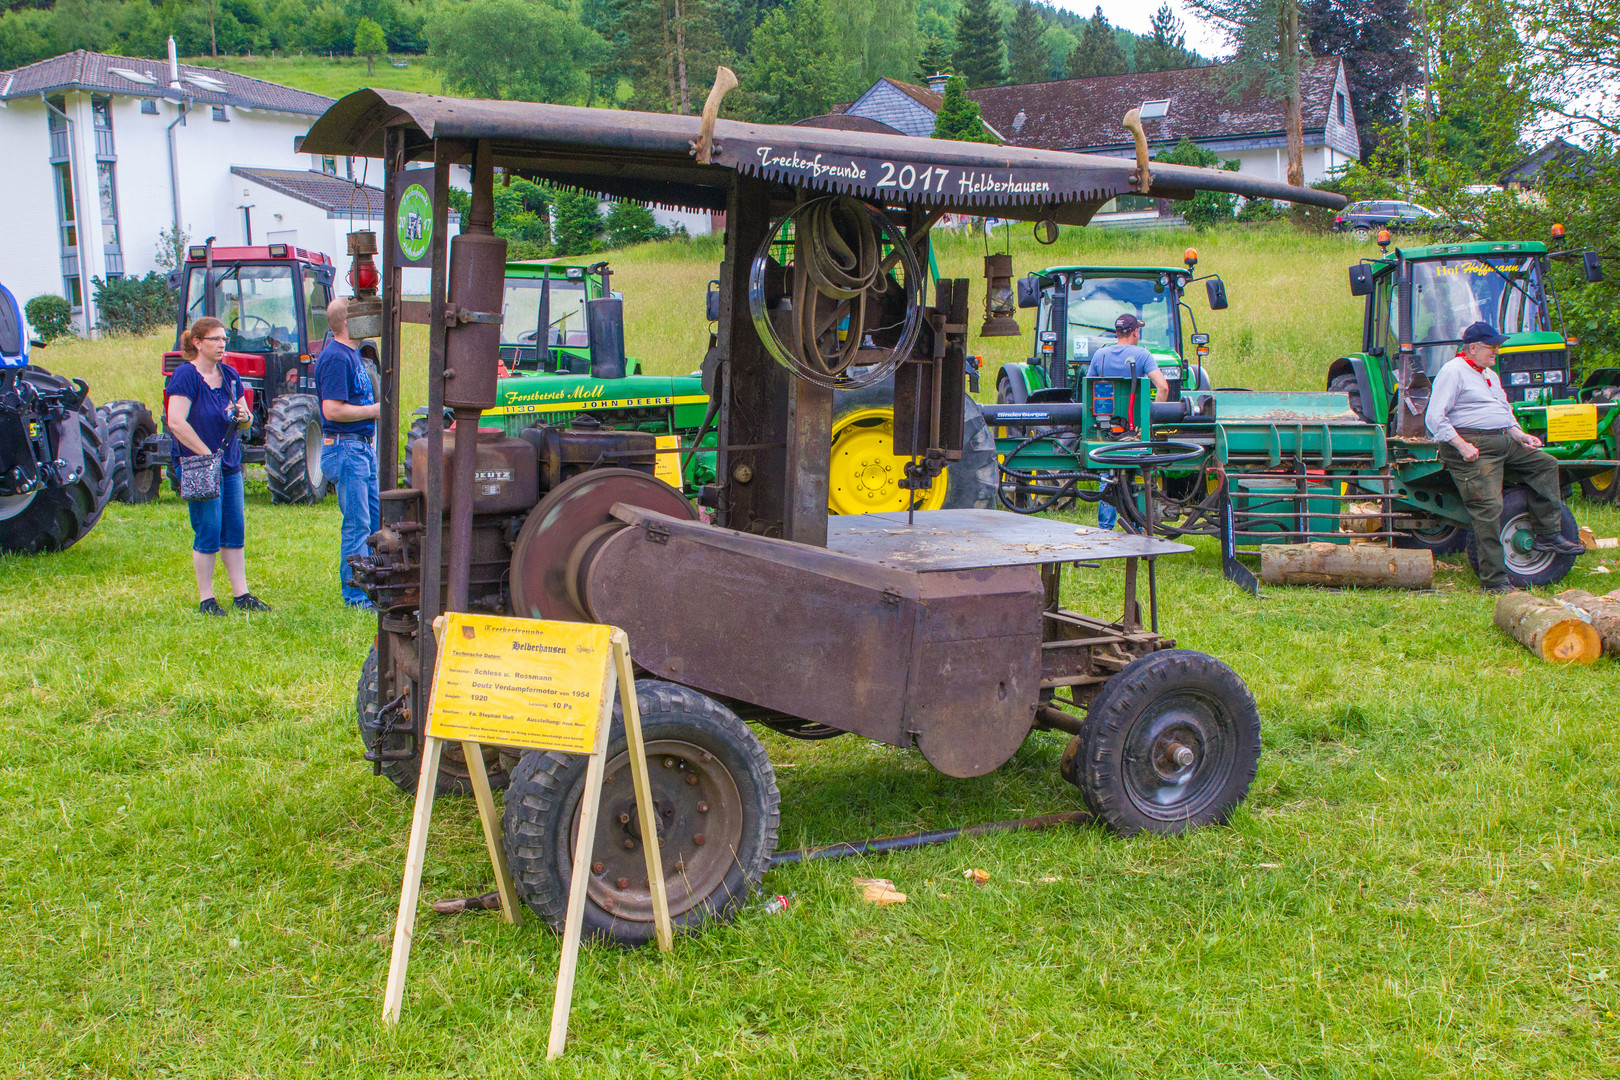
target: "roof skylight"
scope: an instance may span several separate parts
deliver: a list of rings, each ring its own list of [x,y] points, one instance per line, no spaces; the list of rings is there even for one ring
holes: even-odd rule
[[[1140,115],[1142,119],[1161,118],[1166,116],[1169,110],[1170,100],[1164,100],[1144,101],[1140,110]]]
[[[112,74],[132,82],[149,86],[156,85],[156,79],[147,74],[126,68],[112,67],[107,70]]]

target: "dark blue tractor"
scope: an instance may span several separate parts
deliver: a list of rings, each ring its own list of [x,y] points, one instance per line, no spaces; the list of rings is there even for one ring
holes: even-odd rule
[[[43,553],[64,550],[89,532],[100,517],[111,495],[112,471],[106,421],[98,417],[84,381],[63,379],[29,363],[26,325],[13,294],[0,285],[0,553]]]

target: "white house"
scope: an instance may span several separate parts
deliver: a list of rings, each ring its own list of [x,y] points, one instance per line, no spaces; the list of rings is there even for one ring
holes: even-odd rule
[[[344,261],[347,219],[317,208],[264,177],[281,173],[326,175],[329,186],[367,175],[375,183],[382,179],[380,161],[326,159],[294,151],[294,142],[333,99],[221,70],[108,55],[79,50],[0,74],[0,144],[7,148],[8,167],[0,172],[0,194],[8,211],[5,242],[0,248],[0,279],[22,300],[50,292],[70,299],[80,331],[90,333],[97,323],[91,279],[143,274],[157,267],[160,234],[177,226],[194,244],[214,235],[219,244],[269,243],[279,234],[297,233],[297,243]],[[263,175],[239,176],[238,168]]]

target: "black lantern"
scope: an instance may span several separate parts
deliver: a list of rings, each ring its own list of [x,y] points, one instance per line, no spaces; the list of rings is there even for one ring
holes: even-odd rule
[[[1009,253],[986,255],[985,262],[986,295],[985,308],[985,319],[979,333],[979,337],[1002,336],[1019,336],[1021,332],[1015,318],[1016,302],[1012,281],[1013,276],[1012,261]]]

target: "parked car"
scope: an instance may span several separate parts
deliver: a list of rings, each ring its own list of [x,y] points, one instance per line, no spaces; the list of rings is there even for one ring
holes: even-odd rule
[[[1450,227],[1444,216],[1418,204],[1400,201],[1381,200],[1354,203],[1348,206],[1335,217],[1333,232],[1351,232],[1357,239],[1370,240],[1381,228],[1394,232],[1414,232],[1433,233],[1447,231]]]

